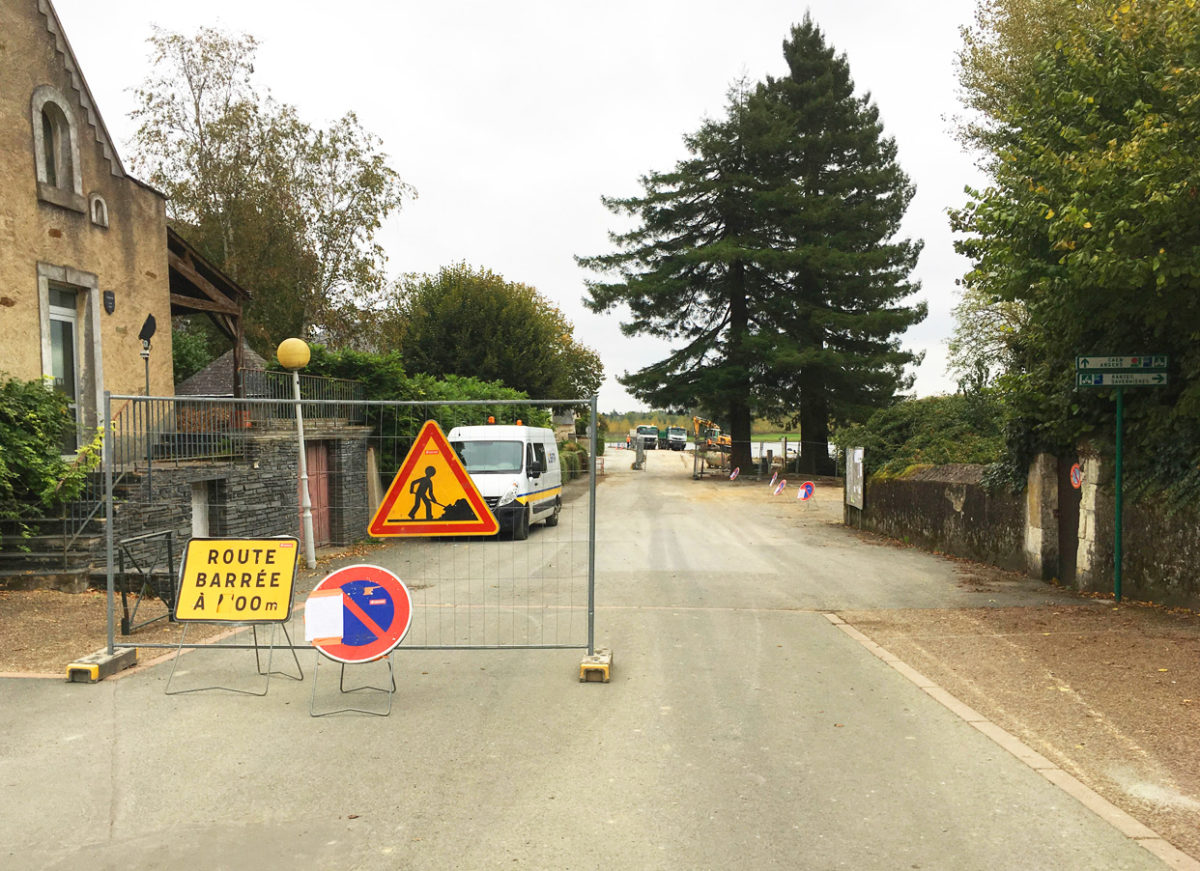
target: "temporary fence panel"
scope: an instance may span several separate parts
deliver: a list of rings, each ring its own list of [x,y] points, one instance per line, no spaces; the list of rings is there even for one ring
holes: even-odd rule
[[[431,649],[575,648],[594,653],[595,479],[595,399],[533,401],[385,402],[343,399],[310,399],[301,393],[305,443],[321,446],[322,466],[309,468],[310,484],[317,483],[320,525],[316,540],[325,535],[334,548],[354,549],[350,562],[373,562],[399,575],[413,595],[413,619],[404,648]],[[178,554],[197,529],[219,539],[303,535],[298,469],[300,448],[294,399],[112,396],[106,401],[103,516],[108,518],[109,648],[114,648],[116,550],[155,540],[151,533],[172,533]],[[498,536],[376,540],[372,548],[361,548],[380,493],[386,492],[425,420],[436,420],[447,435],[456,426],[488,422],[550,425],[553,407],[589,407],[592,424],[582,465],[562,457],[561,511],[555,526],[538,523],[524,541],[501,532]],[[321,575],[304,571],[297,583],[297,610]],[[174,646],[138,643],[135,638],[121,638],[121,646]],[[303,638],[303,630],[292,630],[291,638]]]

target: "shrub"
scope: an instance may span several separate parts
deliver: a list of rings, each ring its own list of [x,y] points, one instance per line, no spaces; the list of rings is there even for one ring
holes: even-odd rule
[[[26,521],[37,517],[54,516],[60,508],[78,497],[88,473],[98,465],[100,458],[100,434],[79,450],[74,462],[64,460],[60,453],[64,437],[75,426],[65,396],[36,381],[5,380],[0,385],[0,462],[0,520],[13,525],[23,538],[31,533]]]
[[[989,464],[999,461],[1004,454],[1003,409],[998,396],[987,390],[974,393],[905,400],[876,412],[863,424],[840,429],[835,436],[836,444],[843,449],[859,446],[865,448],[864,459],[866,475],[898,476],[914,465]]]
[[[582,473],[582,469],[581,456],[578,452],[570,450],[560,450],[560,459],[565,480],[573,480],[579,477]]]
[[[559,445],[561,451],[571,451],[579,453],[581,461],[586,465],[588,454],[585,446],[575,441],[568,440]]]

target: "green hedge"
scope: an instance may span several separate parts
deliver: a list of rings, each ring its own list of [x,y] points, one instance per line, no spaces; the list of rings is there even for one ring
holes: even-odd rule
[[[979,392],[905,400],[877,411],[863,424],[839,429],[834,439],[839,448],[864,447],[866,475],[897,476],[913,465],[990,464],[998,462],[1004,454],[1003,407],[998,396],[986,390]]]

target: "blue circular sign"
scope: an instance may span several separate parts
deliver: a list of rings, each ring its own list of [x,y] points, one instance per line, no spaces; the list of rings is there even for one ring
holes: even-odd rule
[[[370,662],[389,654],[406,635],[411,623],[412,605],[408,589],[397,576],[383,568],[371,565],[353,565],[335,571],[318,583],[312,592],[339,589],[342,595],[343,615],[343,628],[341,639],[314,641],[314,646],[331,659],[346,663]]]

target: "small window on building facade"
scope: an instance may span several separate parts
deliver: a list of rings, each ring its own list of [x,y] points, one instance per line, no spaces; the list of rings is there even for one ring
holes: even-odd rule
[[[105,201],[99,194],[92,194],[90,200],[90,210],[92,223],[102,227],[108,227],[109,223],[107,206]]]

